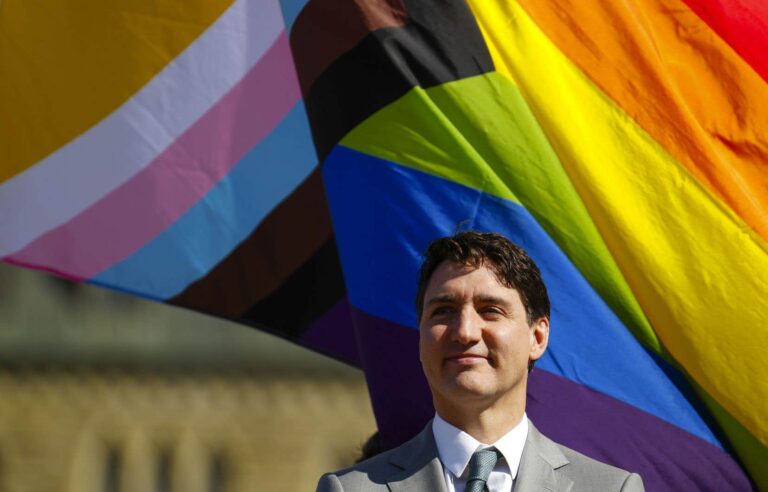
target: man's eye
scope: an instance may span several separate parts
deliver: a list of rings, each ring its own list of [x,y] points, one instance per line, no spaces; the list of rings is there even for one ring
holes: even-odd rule
[[[435,308],[432,313],[433,316],[437,316],[450,314],[454,312],[454,308],[447,306],[441,306]]]
[[[481,315],[488,316],[501,316],[504,314],[503,313],[499,308],[495,307],[487,307],[483,308],[479,311]]]

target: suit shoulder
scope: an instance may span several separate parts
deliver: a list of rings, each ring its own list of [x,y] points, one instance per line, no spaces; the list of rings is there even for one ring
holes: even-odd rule
[[[359,463],[332,473],[325,474],[321,478],[317,488],[317,492],[376,490],[380,486],[382,491],[387,489],[388,478],[400,469],[390,462],[390,456],[400,448],[396,448],[377,455]]]
[[[391,462],[391,457],[400,450],[404,446],[400,446],[383,452],[365,460],[348,467],[335,472],[336,475],[341,476],[353,473],[375,473],[381,470],[387,470],[398,469]]]
[[[642,492],[644,489],[641,477],[637,474],[596,460],[565,446],[558,444],[557,445],[568,460],[569,464],[557,470],[566,475],[574,481],[574,492],[581,490],[613,490],[625,492]]]
[[[352,466],[324,476],[318,486],[318,490],[329,491],[366,491],[375,492],[388,490],[388,483],[393,480],[402,480],[419,470],[427,469],[436,460],[437,451],[430,425],[428,425],[412,439],[397,447],[379,454]]]

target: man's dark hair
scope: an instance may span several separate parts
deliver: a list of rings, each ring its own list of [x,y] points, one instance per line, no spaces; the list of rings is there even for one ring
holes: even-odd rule
[[[547,291],[538,268],[526,252],[503,236],[495,233],[482,233],[474,231],[466,231],[435,240],[428,246],[420,271],[416,301],[417,315],[421,321],[425,291],[433,273],[442,262],[446,261],[477,268],[484,266],[490,269],[502,285],[517,290],[527,314],[527,321],[530,326],[537,320],[543,317],[550,318],[550,305]]]
[[[379,431],[374,432],[362,446],[360,455],[354,463],[359,463],[375,456],[379,454],[383,451],[380,438]]]

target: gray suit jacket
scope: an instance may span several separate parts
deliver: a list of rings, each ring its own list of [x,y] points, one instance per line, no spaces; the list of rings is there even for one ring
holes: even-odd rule
[[[566,447],[557,444],[544,437],[531,423],[514,487],[514,492],[534,492],[549,491],[556,492],[605,491],[642,492],[644,488],[640,476],[597,461]],[[339,492],[430,491],[447,492],[442,465],[439,459],[431,425],[427,425],[416,437],[396,448],[339,472],[326,474],[319,480],[317,492]]]

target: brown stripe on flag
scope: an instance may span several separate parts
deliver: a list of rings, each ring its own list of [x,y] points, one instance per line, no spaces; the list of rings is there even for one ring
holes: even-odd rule
[[[319,250],[332,236],[331,224],[319,167],[285,200],[281,203],[258,225],[256,229],[225,258],[203,277],[187,287],[183,292],[168,301],[169,303],[229,318],[238,318],[253,307],[257,302],[273,293],[299,268]]]
[[[296,66],[300,67],[299,78],[302,91],[305,94],[314,81],[338,56],[352,48],[369,33],[379,29],[404,25],[408,19],[402,0],[360,0],[350,1],[328,0],[310,0],[297,18],[293,26],[291,36],[291,45]]]
[[[271,294],[258,302],[240,317],[238,321],[248,323],[261,329],[291,340],[298,340],[312,326],[344,298],[346,293],[338,252],[335,240],[331,239],[321,246],[317,252],[294,272]]]

